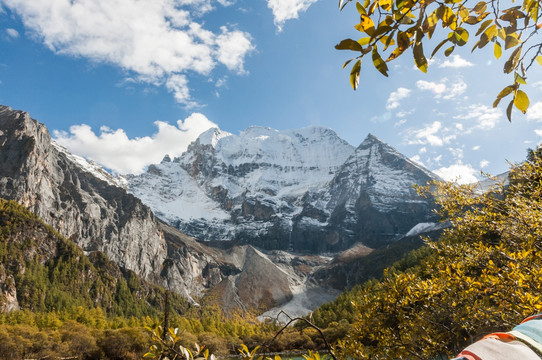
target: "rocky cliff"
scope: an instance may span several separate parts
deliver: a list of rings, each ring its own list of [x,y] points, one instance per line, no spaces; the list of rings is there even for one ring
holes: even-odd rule
[[[0,195],[5,198],[15,200],[36,214],[66,237],[72,239],[86,251],[101,250],[121,266],[134,271],[150,280],[159,281],[158,271],[167,256],[167,251],[165,239],[152,212],[135,197],[77,164],[67,152],[53,143],[45,126],[30,118],[27,113],[0,106]]]

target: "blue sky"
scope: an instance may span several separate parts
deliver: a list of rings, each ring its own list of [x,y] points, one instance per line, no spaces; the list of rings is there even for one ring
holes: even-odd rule
[[[495,61],[490,48],[470,54],[470,48],[446,58],[440,53],[433,60],[426,75],[415,69],[410,53],[390,64],[390,78],[381,76],[368,61],[363,65],[360,87],[354,93],[348,82],[349,69],[342,70],[342,64],[352,54],[335,50],[333,46],[345,38],[361,36],[353,27],[358,19],[352,3],[340,13],[334,0],[10,0],[0,0],[2,10],[0,14],[0,103],[24,110],[46,125],[57,140],[75,153],[95,160],[118,173],[139,172],[149,163],[158,162],[166,153],[176,157],[203,130],[215,125],[226,131],[237,133],[253,125],[287,129],[318,125],[331,128],[356,147],[370,132],[423,165],[449,179],[462,174],[464,181],[474,180],[481,170],[494,174],[507,171],[508,161],[517,162],[525,158],[527,148],[537,146],[542,135],[542,79],[540,70],[535,68],[529,73],[527,90],[531,100],[531,109],[526,116],[515,111],[511,125],[506,119],[503,106],[494,110],[491,105],[497,93],[512,80],[502,75],[503,60]],[[431,53],[432,47],[428,44],[425,51]]]

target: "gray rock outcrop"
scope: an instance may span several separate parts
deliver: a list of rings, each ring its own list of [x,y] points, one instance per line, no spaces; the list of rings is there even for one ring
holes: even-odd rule
[[[167,249],[165,239],[151,210],[132,195],[76,165],[59,147],[54,145],[45,126],[30,118],[29,114],[21,111],[15,111],[5,106],[0,106],[0,195],[7,199],[15,200],[36,214],[59,231],[62,235],[73,240],[86,251],[101,250],[121,266],[134,271],[146,279],[159,281],[158,270],[167,256]]]

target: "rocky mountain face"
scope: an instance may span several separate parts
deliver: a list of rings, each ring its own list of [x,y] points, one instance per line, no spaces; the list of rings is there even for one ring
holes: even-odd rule
[[[275,316],[279,309],[288,309],[291,315],[302,315],[337,296],[340,290],[364,279],[348,270],[353,261],[361,262],[374,251],[409,234],[422,223],[430,223],[432,202],[418,197],[412,188],[412,184],[422,184],[435,177],[375,137],[370,135],[358,148],[354,148],[328,129],[313,127],[299,130],[281,131],[257,127],[249,128],[238,136],[212,129],[202,134],[183,155],[173,160],[166,156],[162,163],[150,166],[147,172],[138,176],[130,176],[122,183],[98,166],[72,154],[52,141],[47,129],[24,112],[0,105],[0,197],[17,201],[74,242],[88,254],[103,252],[122,269],[131,270],[146,280],[170,289],[194,302],[202,298],[213,299],[226,310],[249,309],[265,312],[263,316]],[[18,293],[8,273],[0,271],[0,291],[4,297],[4,312],[18,307]]]
[[[92,173],[78,164],[73,156],[57,145],[53,143],[45,126],[30,118],[27,113],[1,106],[0,114],[0,195],[7,199],[14,200],[26,207],[60,232],[64,236],[73,240],[86,251],[101,250],[119,265],[136,272],[147,279],[157,281],[159,277],[158,270],[167,256],[167,249],[164,237],[152,212],[136,198]]]
[[[194,302],[211,289],[213,294],[221,299],[220,304],[226,309],[257,309],[263,311],[283,304],[293,297],[291,286],[308,281],[308,274],[316,263],[295,274],[295,280],[282,270],[265,254],[247,245],[225,250],[209,247],[165,224],[153,215],[152,211],[137,198],[119,186],[117,180],[95,164],[90,164],[83,159],[72,154],[52,141],[47,129],[23,111],[15,111],[6,106],[0,106],[0,197],[16,201],[37,215],[88,253],[102,252],[123,269],[130,270],[147,280],[175,291]],[[4,312],[18,307],[16,287],[8,273],[0,271],[0,291],[5,298],[2,302]],[[293,268],[305,261],[302,257],[291,257],[285,266]]]
[[[371,134],[357,148],[353,148],[331,130],[319,127],[281,131],[253,126],[237,136],[214,129],[206,131],[179,157],[172,160],[167,156],[160,164],[150,166],[145,174],[127,177],[129,191],[151,207],[157,216],[183,232],[206,241],[232,241],[239,244],[250,244],[261,248],[308,253],[318,253],[342,251],[360,242],[371,247],[380,247],[399,239],[417,224],[434,220],[432,213],[433,202],[417,195],[412,185],[423,185],[438,177],[413,162]]]

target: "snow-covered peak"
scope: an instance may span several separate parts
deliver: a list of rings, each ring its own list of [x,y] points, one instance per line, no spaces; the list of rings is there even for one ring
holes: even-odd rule
[[[370,144],[377,143],[386,144],[386,143],[376,136],[371,133],[369,133],[362,143],[361,145],[365,144]]]
[[[237,135],[220,138],[215,147],[216,151],[220,153],[221,159],[225,164],[236,166],[243,163],[272,164],[281,166],[300,167],[319,167],[323,168],[340,166],[349,155],[353,152],[354,148],[331,130],[319,127],[310,127],[297,130],[277,130],[269,128],[253,126]]]
[[[221,139],[225,137],[231,136],[232,134],[228,132],[220,130],[220,129],[215,127],[210,129],[209,129],[201,134],[200,135],[197,140],[201,145],[211,145],[212,147],[216,147],[216,145],[220,140]]]
[[[352,156],[352,158],[356,158],[358,162],[362,159],[369,166],[376,163],[379,167],[383,165],[390,168],[396,168],[409,169],[409,172],[420,172],[433,179],[440,179],[435,174],[410,159],[396,150],[396,149],[372,134],[369,134],[365,139],[358,147]],[[348,159],[351,161],[355,159]]]

